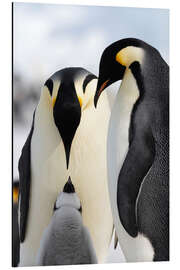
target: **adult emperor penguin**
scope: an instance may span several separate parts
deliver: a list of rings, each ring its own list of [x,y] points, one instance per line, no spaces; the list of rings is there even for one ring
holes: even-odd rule
[[[83,225],[82,217],[81,212],[83,211],[80,202],[70,178],[64,187],[63,192],[60,192],[54,206],[54,212],[50,222],[48,226],[43,233],[37,257],[37,265],[65,265],[84,264],[88,264],[97,263],[97,259],[96,256],[88,229]]]
[[[110,112],[107,96],[102,100],[101,107],[96,115],[93,100],[97,84],[97,77],[84,69],[80,68],[66,68],[55,73],[46,81],[41,93],[40,101],[34,113],[32,127],[26,142],[23,148],[19,163],[20,188],[19,205],[20,241],[20,266],[28,266],[35,265],[35,259],[43,231],[48,225],[53,212],[54,201],[70,175],[82,204],[83,210],[82,216],[84,225],[89,229],[97,256],[99,262],[104,262],[111,238],[113,224],[108,192],[107,179],[106,156],[106,148],[105,144],[107,137],[108,123]]]
[[[101,57],[98,82],[96,94],[94,100],[96,106],[99,97],[103,90],[114,82],[123,79],[113,107],[109,124],[107,153],[109,191],[115,226],[119,241],[127,261],[153,261],[169,260],[169,67],[157,50],[146,43],[140,40],[132,38],[117,41],[105,49]]]

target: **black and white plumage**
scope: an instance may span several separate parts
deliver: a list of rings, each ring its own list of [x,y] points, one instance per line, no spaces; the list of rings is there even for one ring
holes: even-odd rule
[[[53,215],[48,226],[43,233],[37,257],[37,265],[67,265],[84,264],[88,264],[97,263],[97,259],[96,256],[88,229],[83,225],[81,213],[82,210],[79,198],[75,192],[73,185],[69,177],[69,179],[65,186],[62,193],[61,191],[56,201]]]
[[[84,224],[89,229],[99,262],[104,261],[111,237],[113,224],[108,195],[106,161],[106,148],[105,143],[107,136],[108,123],[110,112],[107,96],[102,100],[101,108],[95,113],[93,102],[97,81],[96,76],[82,68],[66,68],[55,73],[47,80],[41,91],[41,96],[33,117],[33,121],[30,133],[23,148],[19,163],[20,188],[19,205],[20,239],[21,239],[20,252],[20,266],[31,266],[35,265],[35,259],[43,231],[49,223],[53,210],[54,202],[59,192],[63,187],[69,175],[71,175],[77,193],[81,201],[84,210],[82,215]],[[102,229],[106,223],[106,229]]]
[[[141,40],[131,38],[118,41],[110,45],[103,53],[101,58],[98,83],[96,94],[94,99],[95,107],[102,91],[114,82],[123,79],[112,111],[109,125],[108,142],[108,167],[109,189],[116,232],[127,261],[156,261],[169,260],[169,67],[157,50]]]

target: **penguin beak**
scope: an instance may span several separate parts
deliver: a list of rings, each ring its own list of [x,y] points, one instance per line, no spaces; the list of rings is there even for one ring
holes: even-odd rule
[[[71,180],[70,175],[69,178],[65,185],[63,189],[63,192],[68,193],[75,193],[75,190]]]
[[[97,104],[97,103],[102,92],[109,86],[119,80],[122,80],[126,67],[117,62],[118,61],[107,60],[102,57],[101,59],[99,72],[99,76],[97,85],[97,89],[94,98],[94,105],[96,108]]]
[[[95,108],[96,108],[98,100],[101,94],[105,89],[107,87],[111,84],[110,79],[105,80],[107,81],[101,82],[103,81],[99,79],[98,82],[96,92],[94,98],[94,104]]]

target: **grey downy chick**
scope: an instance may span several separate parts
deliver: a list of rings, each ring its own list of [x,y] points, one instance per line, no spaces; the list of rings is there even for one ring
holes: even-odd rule
[[[76,193],[73,185],[69,176],[69,179],[65,185],[63,191],[58,196],[54,206],[54,212],[50,222],[48,226],[45,230],[42,236],[37,256],[37,265],[63,265],[86,264],[90,264],[97,263],[97,260],[94,248],[91,239],[90,234],[88,230],[83,224],[81,213],[81,206],[80,201]]]

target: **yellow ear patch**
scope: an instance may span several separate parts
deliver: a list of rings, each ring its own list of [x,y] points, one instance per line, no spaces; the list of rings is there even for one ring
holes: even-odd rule
[[[58,92],[59,90],[60,92],[60,87],[61,81],[59,80],[55,80],[53,81],[53,85],[52,100],[52,106],[54,107],[56,100]]]
[[[19,190],[17,187],[14,187],[13,190],[13,203],[17,203],[18,202],[18,198]]]
[[[131,46],[129,46],[119,51],[116,55],[116,61],[120,63],[122,65],[128,67],[135,61],[137,61],[141,63],[141,65],[143,60],[144,54],[144,50],[142,48]]]
[[[78,98],[79,101],[80,107],[82,107],[82,99],[79,95]]]
[[[52,99],[52,106],[54,107],[56,100],[56,98],[54,96]]]
[[[126,52],[125,54],[124,49],[120,51],[116,54],[116,61],[120,63],[121,65],[126,66],[128,58]]]

